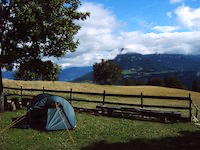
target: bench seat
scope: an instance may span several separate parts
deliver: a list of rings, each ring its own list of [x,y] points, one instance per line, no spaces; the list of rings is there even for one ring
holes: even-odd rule
[[[173,111],[157,110],[148,109],[142,108],[136,108],[126,107],[114,106],[98,105],[95,107],[100,110],[104,113],[107,112],[108,115],[111,116],[112,116],[114,112],[119,112],[123,114],[123,113],[130,114],[134,114],[135,112],[135,115],[146,116],[151,117],[162,118],[163,121],[168,120],[175,121],[175,122],[181,118],[181,112]]]

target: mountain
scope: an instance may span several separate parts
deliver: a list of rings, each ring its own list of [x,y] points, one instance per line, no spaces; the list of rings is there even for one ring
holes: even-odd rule
[[[71,81],[86,74],[87,74],[87,73],[92,71],[92,67],[91,66],[89,67],[74,67],[63,69],[59,75],[59,81]],[[8,72],[4,71],[6,72],[2,72],[3,78],[12,79],[14,79],[14,76],[15,72]]]
[[[59,80],[62,81],[71,81],[86,74],[87,74],[87,73],[92,71],[92,67],[90,66],[86,67],[74,67],[63,69],[59,75]]]
[[[14,76],[15,72],[13,72],[3,71],[2,73],[2,77],[8,79],[14,79]]]
[[[88,82],[86,83],[91,82],[93,82],[93,71],[90,72],[84,75],[73,80],[72,82]]]
[[[134,53],[129,53],[127,54],[121,54],[117,56],[113,59],[114,63],[120,66],[120,67],[123,71],[122,76],[123,76],[119,84],[123,84],[123,80],[126,78],[129,78],[135,81],[142,81],[146,82],[150,79],[158,77],[158,78],[162,78],[162,79],[167,76],[173,76],[175,77],[188,87],[191,88],[193,80],[197,79],[200,83],[200,55],[192,55],[170,54],[155,54],[145,55]],[[93,77],[92,78],[92,73],[89,73],[75,80],[77,82],[92,81]]]
[[[172,70],[167,67],[167,66],[162,65],[162,64],[157,62],[152,59],[150,59],[144,55],[135,53],[131,54],[130,53],[128,54],[122,54],[115,57],[113,61],[114,61],[115,64],[119,65],[122,70],[126,70],[133,69],[136,71],[155,72],[157,71],[161,71]]]
[[[157,62],[158,63],[169,68],[179,71],[200,71],[200,55],[189,55],[173,54],[153,54],[151,55],[144,55],[144,57]]]

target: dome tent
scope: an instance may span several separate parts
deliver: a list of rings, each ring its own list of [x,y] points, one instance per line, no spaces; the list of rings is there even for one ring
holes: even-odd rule
[[[76,127],[76,123],[74,110],[70,103],[65,99],[61,97],[47,94],[40,94],[33,98],[33,99],[30,103],[27,109],[27,113],[26,117],[29,123],[29,125],[30,127],[44,130],[65,130],[66,128],[71,129],[75,128]]]

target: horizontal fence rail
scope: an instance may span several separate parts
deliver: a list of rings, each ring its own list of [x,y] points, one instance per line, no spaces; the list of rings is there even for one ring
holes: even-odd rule
[[[103,104],[115,105],[130,106],[144,108],[159,108],[170,109],[189,110],[189,115],[188,119],[192,120],[191,119],[192,115],[192,103],[196,109],[197,112],[196,115],[197,116],[199,110],[198,106],[193,103],[191,98],[191,94],[190,93],[188,97],[170,96],[159,96],[143,95],[143,93],[139,94],[141,95],[123,94],[116,94],[106,93],[105,89],[102,93],[84,92],[68,90],[64,91],[65,90],[53,90],[45,89],[43,86],[43,89],[39,89],[25,88],[21,87],[19,88],[7,87],[3,87],[5,91],[6,89],[9,90],[19,91],[21,93],[19,94],[15,94],[9,93],[11,92],[4,94],[7,96],[17,96],[21,97],[21,100],[24,97],[34,97],[34,95],[23,94],[23,92],[27,91],[28,92],[34,92],[49,93],[53,93],[70,94],[68,99],[70,102],[71,104],[74,100],[74,102],[83,102],[90,103]],[[144,99],[157,99],[162,101],[166,100],[175,101],[188,101],[188,106],[172,106],[154,105],[150,105],[144,104]],[[131,98],[135,98],[140,99],[140,104],[125,103],[119,102],[112,102],[106,101],[106,97],[112,97]],[[83,95],[97,96],[101,96],[102,98],[102,100],[93,100],[91,99],[89,100],[77,98],[72,98],[72,94],[73,96],[74,94]]]

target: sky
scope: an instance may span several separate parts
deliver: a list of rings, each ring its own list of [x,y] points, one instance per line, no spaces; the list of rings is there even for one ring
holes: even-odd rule
[[[90,12],[90,17],[85,21],[78,21],[77,23],[81,25],[81,29],[74,39],[79,39],[80,44],[74,53],[67,53],[65,57],[61,59],[49,58],[52,60],[63,68],[88,66],[92,66],[96,62],[98,62],[102,59],[112,59],[120,54],[129,53],[154,54],[155,53],[161,54],[165,53],[172,54],[200,54],[200,0],[82,0],[82,4],[77,11]],[[124,48],[123,52],[120,50]]]

